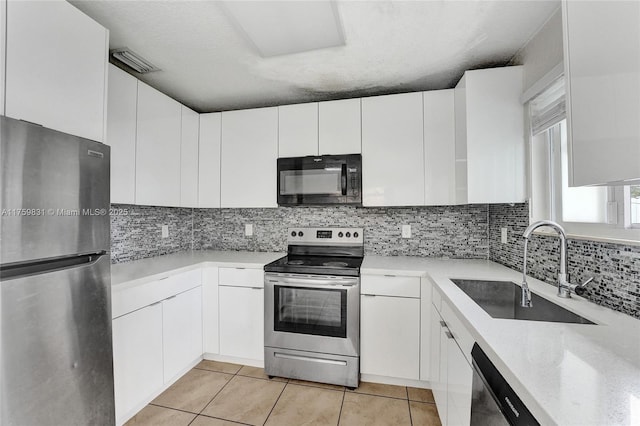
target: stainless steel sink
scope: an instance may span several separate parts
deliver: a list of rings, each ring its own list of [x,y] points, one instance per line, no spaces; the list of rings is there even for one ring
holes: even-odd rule
[[[512,282],[503,281],[470,280],[460,279],[450,280],[455,284],[493,318],[570,323],[590,324],[594,323],[555,304],[537,295],[532,293],[533,306],[529,308],[520,307],[521,287]]]

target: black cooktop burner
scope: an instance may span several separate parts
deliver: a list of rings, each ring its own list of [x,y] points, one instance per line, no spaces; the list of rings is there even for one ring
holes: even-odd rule
[[[320,256],[304,256],[288,255],[264,266],[265,272],[294,273],[305,274],[326,275],[351,276],[359,276],[360,267],[363,261],[362,257],[321,256]]]

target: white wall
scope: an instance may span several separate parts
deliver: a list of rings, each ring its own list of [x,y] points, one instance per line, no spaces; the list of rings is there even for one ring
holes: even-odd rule
[[[524,91],[528,90],[534,84],[563,60],[563,45],[562,22],[561,8],[559,8],[541,28],[537,34],[533,36],[530,40],[515,56],[511,62],[514,65],[524,65],[524,83],[523,87]]]

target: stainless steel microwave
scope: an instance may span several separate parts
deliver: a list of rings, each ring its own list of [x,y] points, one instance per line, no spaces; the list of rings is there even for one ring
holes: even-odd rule
[[[305,205],[362,205],[362,175],[361,171],[362,159],[361,154],[350,154],[348,155],[330,155],[284,158],[278,158],[277,163],[278,178],[277,185],[277,193],[278,205],[282,206]]]

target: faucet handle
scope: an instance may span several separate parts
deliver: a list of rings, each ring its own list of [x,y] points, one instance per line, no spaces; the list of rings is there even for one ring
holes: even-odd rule
[[[571,285],[571,289],[576,293],[574,294],[581,296],[585,293],[586,293],[586,287],[589,283],[593,281],[595,277],[591,276],[593,277],[590,277],[582,283],[577,285]]]

